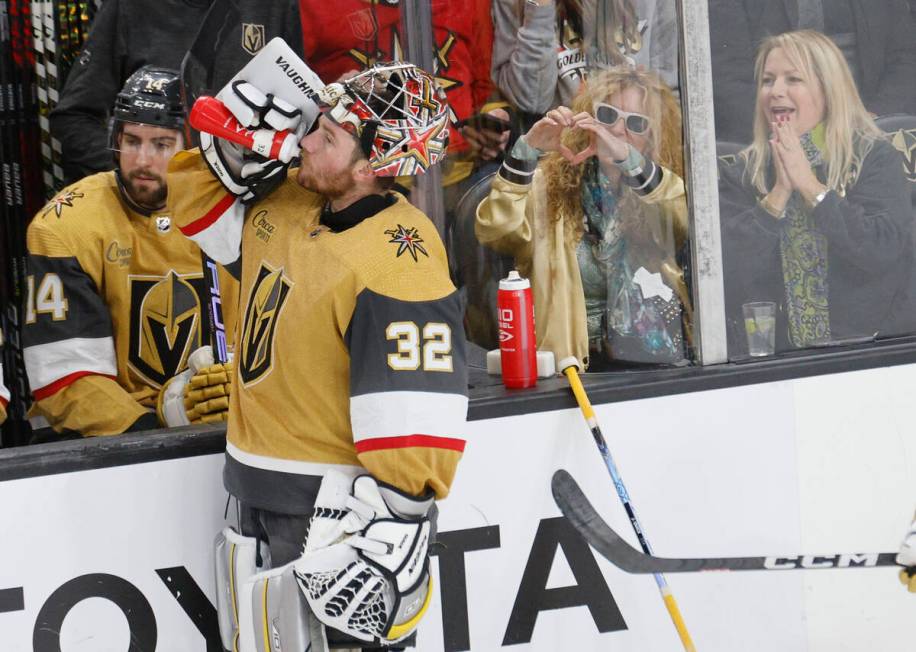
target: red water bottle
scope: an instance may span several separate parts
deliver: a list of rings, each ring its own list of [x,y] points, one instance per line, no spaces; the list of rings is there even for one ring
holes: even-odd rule
[[[529,280],[520,277],[519,273],[513,269],[506,278],[499,281],[497,305],[502,375],[504,385],[509,388],[526,388],[535,386],[537,381],[537,360],[532,293]]]
[[[195,102],[189,114],[189,122],[193,128],[242,145],[263,156],[287,163],[300,154],[298,139],[295,134],[288,131],[276,131],[269,129],[248,129],[239,124],[236,118],[221,101],[213,97],[201,96]]]

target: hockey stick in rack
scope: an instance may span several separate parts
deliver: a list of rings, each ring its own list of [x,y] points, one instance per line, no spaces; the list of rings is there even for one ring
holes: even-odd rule
[[[628,573],[645,574],[714,571],[787,570],[807,569],[870,568],[881,566],[896,566],[896,552],[874,553],[844,553],[823,555],[770,556],[709,558],[670,558],[658,557],[638,551],[628,543],[602,519],[575,480],[567,471],[560,469],[554,473],[551,484],[554,499],[563,514],[590,545],[615,566]]]

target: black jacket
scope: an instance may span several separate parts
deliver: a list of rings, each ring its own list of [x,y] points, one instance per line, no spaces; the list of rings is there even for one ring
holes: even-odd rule
[[[717,141],[750,142],[756,91],[753,66],[758,45],[767,36],[793,30],[797,23],[797,0],[709,0],[709,16]],[[906,0],[852,0],[861,75],[856,80],[860,94],[867,109],[877,115],[896,113],[916,113],[916,28]]]
[[[916,312],[913,305],[914,275],[914,215],[910,200],[910,189],[902,171],[901,155],[888,141],[880,140],[875,143],[863,162],[862,170],[855,184],[847,188],[845,198],[831,190],[813,212],[814,223],[827,238],[830,324],[832,339],[874,335],[895,335],[916,331]],[[720,169],[720,212],[723,241],[723,265],[731,357],[746,350],[741,305],[753,301],[774,301],[779,307],[777,317],[777,349],[789,349],[779,232],[782,224],[759,206],[759,193],[744,177],[744,161],[739,157],[737,161]]]
[[[52,134],[61,142],[65,177],[71,183],[87,175],[112,168],[113,160],[108,147],[108,119],[117,94],[127,77],[143,65],[152,64],[178,69],[186,52],[194,40],[210,7],[210,0],[105,0],[93,22],[90,34],[78,60],[70,71],[58,105],[50,115]],[[258,48],[275,36],[282,36],[300,56],[303,50],[297,0],[236,0],[242,22],[252,26],[246,31],[236,30],[238,47],[223,51],[214,76],[214,85],[217,90],[249,61]],[[250,40],[243,45],[243,34]]]

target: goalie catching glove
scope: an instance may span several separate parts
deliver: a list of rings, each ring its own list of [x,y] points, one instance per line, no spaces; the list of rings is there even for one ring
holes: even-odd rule
[[[899,576],[902,583],[907,586],[910,592],[916,593],[916,517],[914,520],[897,556],[895,561],[900,565],[905,567],[900,572]]]
[[[324,478],[318,493],[303,556],[294,565],[296,578],[314,616],[325,625],[360,640],[378,645],[389,645],[410,636],[427,610],[432,595],[428,551],[432,526],[427,515],[434,504],[434,497],[417,498],[406,495],[368,475],[361,475],[352,481],[339,472],[329,471]]]
[[[228,420],[229,394],[232,386],[233,366],[231,361],[215,365],[211,346],[197,348],[188,358],[188,369],[168,380],[161,390],[157,404],[157,412],[161,425],[172,427],[194,424],[222,422]]]

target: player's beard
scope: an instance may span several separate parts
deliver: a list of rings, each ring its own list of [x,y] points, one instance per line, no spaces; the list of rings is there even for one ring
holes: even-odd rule
[[[162,208],[164,206],[168,191],[166,182],[162,177],[149,170],[136,170],[123,177],[123,182],[128,193],[133,201],[142,207],[155,210]],[[147,177],[153,180],[154,184],[152,188],[140,186],[135,179],[140,176]]]
[[[353,187],[353,180],[348,170],[331,174],[326,171],[317,174],[310,171],[308,167],[302,166],[299,171],[297,177],[298,183],[306,189],[317,193],[331,200],[341,197]]]

